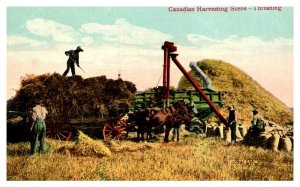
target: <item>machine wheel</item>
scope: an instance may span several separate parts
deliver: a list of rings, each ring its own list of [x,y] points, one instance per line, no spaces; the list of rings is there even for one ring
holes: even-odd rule
[[[125,121],[121,120],[118,119],[111,122],[109,122],[104,125],[103,132],[103,136],[105,141],[110,140],[118,140],[118,141],[127,139],[128,135],[128,125]]]
[[[46,137],[48,138],[64,141],[69,141],[71,139],[72,135],[73,134],[71,129],[66,129],[68,128],[63,129],[59,128],[47,128],[46,131]]]
[[[206,133],[206,123],[201,119],[197,118],[193,118],[190,123],[187,130],[191,132],[193,132],[197,134],[202,134]]]

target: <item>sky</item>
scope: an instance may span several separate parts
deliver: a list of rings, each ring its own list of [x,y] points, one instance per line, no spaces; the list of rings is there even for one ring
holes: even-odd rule
[[[38,74],[58,72],[62,74],[66,68],[67,58],[63,51],[74,49],[79,45],[85,50],[80,55],[80,64],[86,73],[76,68],[76,73],[84,77],[105,75],[109,78],[117,78],[119,72],[123,79],[132,81],[140,91],[156,86],[162,73],[163,53],[161,46],[166,40],[174,42],[178,49],[178,59],[186,69],[190,70],[188,64],[192,61],[198,61],[204,59],[218,59],[226,61],[236,66],[251,76],[265,88],[289,106],[293,107],[293,8],[284,7],[279,11],[259,11],[249,10],[245,11],[211,12],[175,12],[169,11],[169,7],[113,7],[100,7],[96,8],[88,7],[66,8],[45,7],[41,8],[37,7],[7,7],[7,99],[11,98],[19,88],[20,79],[27,74]],[[175,65],[171,63],[171,85],[177,86],[179,80],[182,75]]]

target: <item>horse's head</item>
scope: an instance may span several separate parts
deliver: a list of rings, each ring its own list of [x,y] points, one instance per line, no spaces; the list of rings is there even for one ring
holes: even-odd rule
[[[173,105],[173,106],[177,112],[181,115],[189,115],[190,111],[190,107],[182,100],[178,101]]]

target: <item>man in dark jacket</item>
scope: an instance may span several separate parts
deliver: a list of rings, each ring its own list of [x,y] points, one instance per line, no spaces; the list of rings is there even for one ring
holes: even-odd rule
[[[83,49],[79,46],[75,49],[77,50],[73,50],[65,51],[65,53],[68,57],[69,55],[69,58],[67,62],[67,68],[63,74],[63,76],[66,76],[70,69],[71,67],[72,76],[76,75],[75,74],[75,69],[74,64],[75,62],[78,67],[79,67],[79,52],[83,52]]]
[[[229,105],[228,107],[229,113],[228,119],[228,123],[230,127],[231,133],[231,143],[233,146],[236,142],[236,136],[237,120],[237,113],[233,105]]]

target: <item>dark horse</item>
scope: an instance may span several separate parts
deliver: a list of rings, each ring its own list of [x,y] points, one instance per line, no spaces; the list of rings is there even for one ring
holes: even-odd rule
[[[144,141],[144,133],[146,129],[148,138],[152,137],[151,136],[151,132],[153,127],[156,128],[160,128],[164,126],[165,126],[165,135],[164,140],[165,142],[169,142],[169,137],[170,131],[173,127],[178,128],[179,124],[178,118],[182,118],[184,115],[188,115],[189,113],[189,108],[185,103],[184,101],[179,101],[177,102],[171,106],[164,109],[158,109],[160,110],[148,108],[143,110],[138,111],[136,114],[137,118],[136,121],[138,128],[137,135],[138,140],[140,140],[140,136],[141,136],[141,140]],[[179,136],[177,139],[179,140]]]

